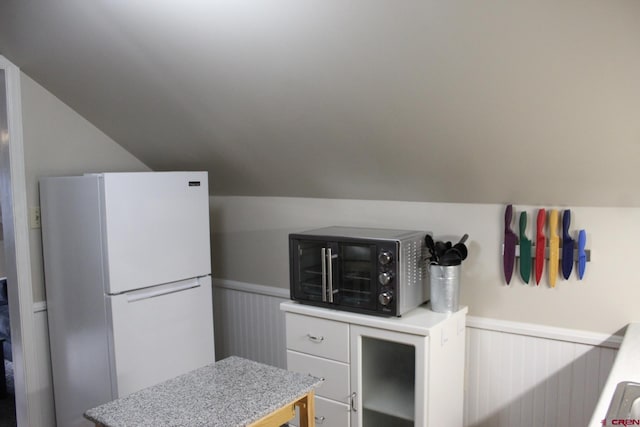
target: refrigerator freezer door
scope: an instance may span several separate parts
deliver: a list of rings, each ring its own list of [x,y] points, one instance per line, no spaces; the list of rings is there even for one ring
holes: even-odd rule
[[[103,191],[104,229],[108,279],[106,292],[110,295],[141,288],[210,274],[209,196],[206,172],[153,172],[149,173],[123,173],[103,174]]]
[[[108,402],[114,398],[110,384],[109,351],[107,336],[108,329],[102,272],[102,248],[101,243],[99,185],[95,178],[44,178],[40,183],[40,192],[42,212],[42,236],[46,285],[48,325],[57,425],[71,427],[92,425],[82,415],[86,409]]]
[[[111,338],[113,371],[115,376],[112,380],[114,389],[118,398],[214,362],[214,343],[211,278],[208,276],[107,297],[107,303],[111,310],[112,333]]]

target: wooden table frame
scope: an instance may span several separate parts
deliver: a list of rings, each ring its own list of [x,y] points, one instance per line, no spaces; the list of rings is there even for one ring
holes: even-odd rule
[[[314,394],[313,390],[302,397],[276,410],[255,422],[248,425],[248,427],[278,427],[286,423],[295,417],[295,407],[297,406],[300,411],[300,427],[315,427],[315,417]]]

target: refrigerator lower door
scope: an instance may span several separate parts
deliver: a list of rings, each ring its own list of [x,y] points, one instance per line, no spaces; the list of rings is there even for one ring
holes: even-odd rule
[[[212,302],[212,289],[210,276],[198,278],[157,286],[114,296],[107,296],[112,328],[110,339],[112,350],[112,386],[118,398],[214,362],[214,340]]]

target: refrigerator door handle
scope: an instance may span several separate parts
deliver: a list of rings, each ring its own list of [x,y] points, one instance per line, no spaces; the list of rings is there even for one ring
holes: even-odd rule
[[[194,278],[186,281],[182,281],[156,287],[144,289],[127,293],[127,302],[134,302],[183,291],[201,286],[198,278]]]

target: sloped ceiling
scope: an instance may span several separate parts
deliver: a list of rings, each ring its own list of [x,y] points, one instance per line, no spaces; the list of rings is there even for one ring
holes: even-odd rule
[[[212,194],[227,195],[285,196],[484,203],[517,203],[570,206],[640,206],[638,161],[640,156],[640,2],[636,0],[539,0],[474,2],[458,0],[191,0],[177,1],[103,0],[3,0],[0,4],[0,53],[153,169],[208,169]]]

